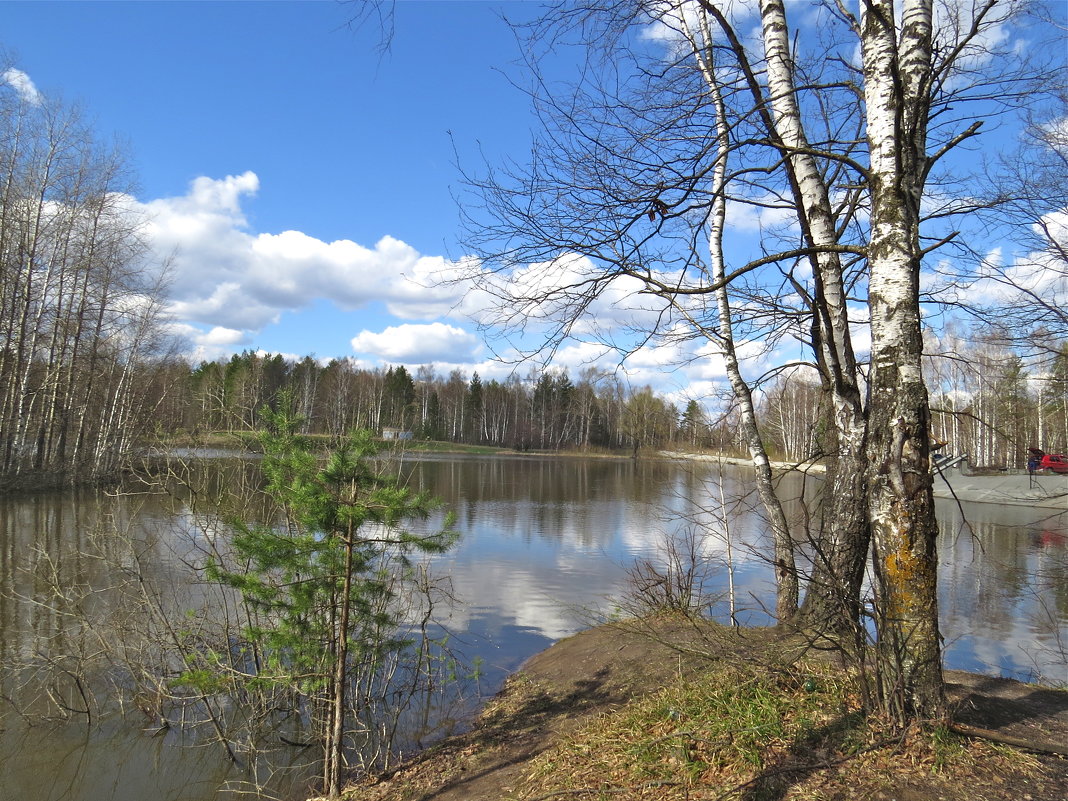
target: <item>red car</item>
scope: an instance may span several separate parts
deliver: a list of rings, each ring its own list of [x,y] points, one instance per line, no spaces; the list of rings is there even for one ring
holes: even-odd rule
[[[1068,474],[1068,455],[1048,454],[1044,454],[1039,463],[1039,469],[1048,469],[1056,473]]]

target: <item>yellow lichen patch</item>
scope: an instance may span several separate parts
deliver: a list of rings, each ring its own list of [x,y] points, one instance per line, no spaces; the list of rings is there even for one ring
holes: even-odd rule
[[[921,566],[921,560],[911,551],[906,548],[902,549],[890,554],[885,562],[888,594],[888,614],[895,619],[910,617],[916,606],[917,598],[913,588]]]

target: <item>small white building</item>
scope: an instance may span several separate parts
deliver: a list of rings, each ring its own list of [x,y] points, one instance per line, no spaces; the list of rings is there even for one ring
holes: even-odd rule
[[[382,432],[382,440],[409,440],[413,438],[413,431],[392,427],[383,427]]]

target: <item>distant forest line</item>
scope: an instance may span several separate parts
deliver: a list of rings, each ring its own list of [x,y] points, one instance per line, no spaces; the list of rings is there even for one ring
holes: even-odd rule
[[[404,366],[370,369],[355,367],[349,360],[332,360],[324,365],[309,357],[294,363],[279,355],[244,353],[193,368],[174,367],[167,402],[159,404],[158,429],[169,434],[215,431],[250,431],[260,427],[259,410],[286,396],[308,432],[339,437],[357,427],[380,433],[387,427],[411,432],[413,438],[521,449],[553,450],[594,448],[621,451],[679,445],[734,454],[746,453],[736,414],[727,397],[691,399],[677,406],[648,386],[630,387],[614,374],[587,368],[574,380],[565,369],[532,370],[524,379],[514,374],[503,382],[455,370],[441,376],[428,364],[411,373]],[[1052,452],[1068,450],[1068,344],[1054,356],[1051,372],[1035,375],[1012,350],[980,342],[960,359],[929,359],[934,435],[954,453],[968,453],[977,466],[1023,467],[1028,446],[1036,445]],[[766,383],[758,409],[771,453],[788,460],[819,459],[823,451],[826,408],[819,384],[798,371]]]
[[[277,355],[248,352],[194,366],[182,358],[130,358],[128,352],[101,353],[105,343],[96,343],[68,368],[67,393],[59,394],[52,361],[41,360],[30,370],[24,386],[34,401],[25,406],[19,422],[5,415],[3,433],[5,484],[13,486],[105,479],[129,464],[143,446],[176,441],[194,442],[213,433],[250,433],[263,427],[263,411],[285,403],[302,421],[302,433],[338,438],[359,427],[380,435],[386,428],[409,432],[413,439],[538,451],[583,450],[628,453],[670,447],[704,449],[731,455],[746,454],[737,414],[727,398],[694,399],[677,406],[648,386],[630,388],[618,375],[587,368],[575,379],[564,369],[546,369],[500,381],[454,370],[443,376],[427,365],[412,372],[402,365],[367,370],[346,359],[323,363],[309,356],[297,361]],[[1036,376],[1013,351],[979,343],[966,359],[929,359],[934,437],[947,443],[946,452],[969,454],[974,465],[992,467],[1021,467],[1032,444],[1054,453],[1068,450],[1068,345],[1055,355],[1050,371]],[[795,461],[821,458],[827,445],[825,393],[800,370],[774,378],[763,387],[758,412],[772,456]],[[11,368],[11,352],[4,352],[0,367]]]

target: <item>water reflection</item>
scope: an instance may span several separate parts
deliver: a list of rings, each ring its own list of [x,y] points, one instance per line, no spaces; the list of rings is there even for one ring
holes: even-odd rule
[[[202,564],[214,532],[186,501],[133,486],[130,491],[50,493],[5,498],[0,507],[0,547],[4,556],[0,571],[0,705],[0,783],[5,797],[33,800],[180,799],[236,798],[259,778],[233,765],[200,720],[205,708],[190,704],[179,709],[181,720],[169,719],[163,698],[169,693],[168,680],[181,670],[174,645],[185,633],[189,610],[228,603],[219,588],[199,582],[191,567]],[[307,758],[274,750],[276,764],[289,765]],[[222,475],[230,475],[242,466],[231,465]]]
[[[119,670],[104,671],[79,684],[83,659],[106,643],[119,644],[131,658],[149,656],[153,627],[128,600],[144,580],[154,586],[161,611],[179,620],[186,610],[228,602],[210,587],[190,581],[190,571],[215,548],[219,519],[231,514],[254,519],[261,514],[255,492],[261,482],[254,463],[217,457],[198,466],[197,493],[115,495],[68,493],[7,498],[0,505],[0,659],[6,667],[0,704],[0,787],[13,799],[200,801],[218,797],[226,782],[243,778],[205,737],[195,749],[181,748],[177,728],[157,737],[147,718],[124,724],[116,717],[86,718],[83,694],[100,710],[123,695]],[[715,465],[645,461],[483,458],[442,456],[407,460],[400,468],[412,487],[431,490],[456,512],[463,539],[455,550],[431,560],[435,573],[449,575],[457,601],[439,621],[463,657],[483,662],[482,690],[490,692],[529,656],[612,610],[618,601],[628,565],[638,558],[653,558],[664,537],[695,526],[708,533],[701,550],[712,566],[711,590],[721,596],[713,611],[726,617],[727,552],[734,567],[736,605],[744,622],[766,623],[765,607],[774,599],[763,521],[750,496],[751,474],[739,469],[718,470]],[[947,666],[1068,683],[1065,652],[1068,641],[1068,513],[939,502],[941,602]],[[47,712],[59,721],[31,727],[18,711]],[[212,498],[232,494],[238,503],[223,510]],[[801,485],[784,487],[789,496],[801,496]],[[90,629],[76,623],[81,614],[95,622]]]
[[[957,504],[951,501],[939,501],[940,547],[940,603],[943,633],[946,637],[946,662],[953,667],[1068,685],[1068,546],[1068,511],[984,504]]]
[[[547,643],[587,626],[591,608],[610,609],[625,577],[623,566],[652,553],[664,535],[698,524],[710,533],[704,550],[725,560],[728,534],[731,538],[739,619],[748,624],[766,623],[773,596],[763,518],[750,492],[751,474],[743,469],[661,462],[472,460],[441,457],[412,465],[412,481],[434,490],[456,505],[465,538],[458,549],[440,560],[467,606],[455,611],[453,622],[459,631],[479,631],[496,644],[493,654],[502,671],[513,669],[529,652],[511,647],[513,627],[535,634]],[[1068,512],[939,501],[940,604],[948,667],[1060,684],[1068,682]],[[782,487],[790,514],[800,521],[803,486],[799,480]],[[712,588],[726,594],[726,569],[714,573]],[[725,619],[727,602],[715,604],[714,611]],[[721,500],[731,509],[725,520],[720,512]]]
[[[95,686],[82,683],[80,665],[87,632],[71,624],[74,608],[83,607],[100,621],[100,631],[113,631],[116,621],[105,597],[112,580],[100,561],[86,557],[91,543],[118,511],[109,501],[90,494],[73,493],[65,495],[38,495],[5,499],[0,508],[0,546],[4,555],[0,567],[0,609],[3,711],[3,736],[0,747],[0,781],[5,788],[21,788],[32,798],[87,797],[76,790],[88,781],[100,784],[94,773],[104,764],[91,756],[103,730],[87,714],[97,706],[96,699],[108,693],[101,676],[95,676]],[[103,590],[98,595],[91,592],[93,585]]]

